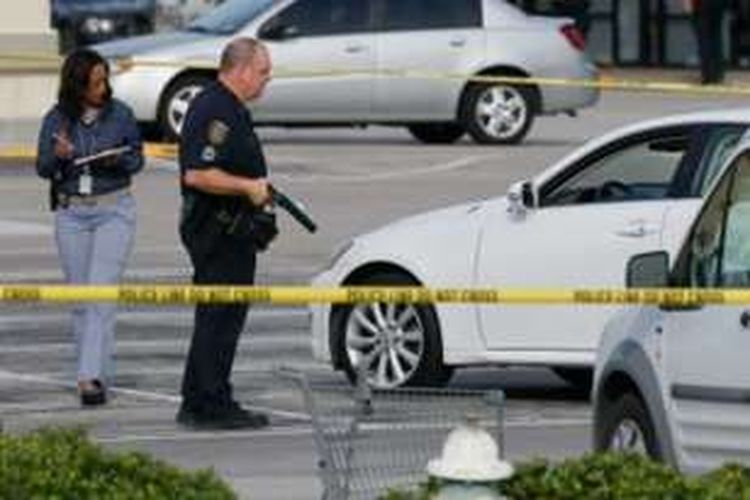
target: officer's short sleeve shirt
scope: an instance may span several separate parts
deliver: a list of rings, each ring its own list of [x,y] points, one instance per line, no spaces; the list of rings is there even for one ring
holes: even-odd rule
[[[182,174],[191,169],[219,168],[233,175],[251,178],[267,177],[266,162],[258,139],[254,131],[251,114],[245,105],[223,84],[216,82],[208,87],[194,99],[186,116],[181,136],[179,161]],[[191,190],[183,185],[183,192]]]

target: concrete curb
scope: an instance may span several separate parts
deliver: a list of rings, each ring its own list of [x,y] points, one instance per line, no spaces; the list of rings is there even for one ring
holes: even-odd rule
[[[29,162],[36,159],[36,147],[31,145],[22,145],[18,144],[16,145],[0,146],[0,166],[4,164],[7,165],[19,166],[11,162],[18,161]],[[176,160],[178,149],[176,144],[160,143],[144,143],[144,155],[148,158],[166,160]]]

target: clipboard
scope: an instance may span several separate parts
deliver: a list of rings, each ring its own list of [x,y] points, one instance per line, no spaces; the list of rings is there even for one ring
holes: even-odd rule
[[[80,157],[73,160],[73,166],[79,166],[84,165],[93,161],[112,156],[116,156],[124,153],[129,151],[132,148],[128,145],[116,147],[103,150],[98,152],[91,155]]]

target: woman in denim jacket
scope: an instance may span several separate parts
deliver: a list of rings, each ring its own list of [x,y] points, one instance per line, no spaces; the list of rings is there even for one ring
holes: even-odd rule
[[[107,62],[93,50],[83,49],[72,53],[66,58],[61,71],[58,101],[44,118],[38,141],[37,173],[50,181],[50,202],[55,213],[55,234],[58,251],[66,281],[72,284],[115,284],[119,282],[132,247],[136,218],[135,202],[130,191],[131,177],[143,168],[142,142],[132,111],[123,103],[112,98]],[[83,405],[100,405],[107,401],[106,387],[113,373],[112,361],[116,305],[109,303],[76,304],[72,313],[72,324],[76,341],[78,391]]]

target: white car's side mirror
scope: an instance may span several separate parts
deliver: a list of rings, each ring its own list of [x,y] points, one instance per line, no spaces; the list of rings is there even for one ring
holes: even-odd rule
[[[658,251],[635,255],[629,259],[627,266],[626,285],[630,288],[659,288],[668,286],[669,282],[669,254],[665,251]]]
[[[521,216],[525,215],[528,209],[533,207],[533,193],[530,181],[522,181],[513,184],[510,188],[507,194],[508,206],[508,213],[514,216]]]

